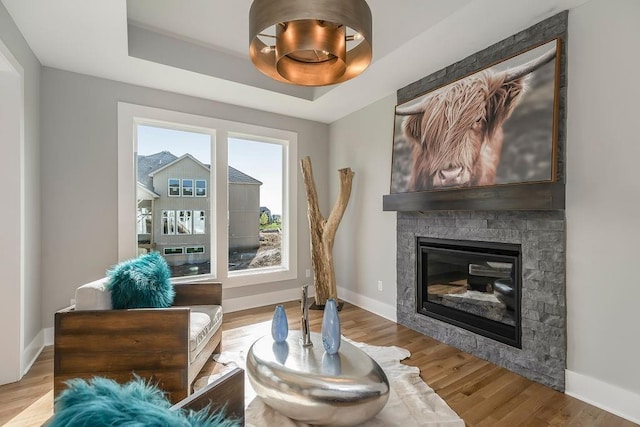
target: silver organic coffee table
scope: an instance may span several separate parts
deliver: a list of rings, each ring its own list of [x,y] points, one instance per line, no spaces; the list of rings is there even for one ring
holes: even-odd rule
[[[389,396],[389,382],[381,367],[363,351],[343,340],[338,354],[332,356],[325,353],[322,345],[320,333],[311,333],[312,347],[302,347],[299,331],[290,331],[287,341],[283,343],[275,343],[270,336],[262,337],[252,345],[247,355],[246,365],[248,377],[256,393],[269,406],[290,418],[310,424],[344,426],[362,423],[376,415],[385,405]]]

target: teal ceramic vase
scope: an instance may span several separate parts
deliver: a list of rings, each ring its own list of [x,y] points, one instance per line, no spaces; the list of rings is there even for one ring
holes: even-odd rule
[[[288,334],[288,322],[286,314],[283,305],[278,304],[275,308],[272,321],[271,329],[271,333],[274,341],[278,343],[286,341]]]
[[[322,325],[322,333],[321,331],[323,347],[328,354],[337,354],[340,347],[341,341],[341,327],[338,315],[336,299],[328,298],[325,304]]]

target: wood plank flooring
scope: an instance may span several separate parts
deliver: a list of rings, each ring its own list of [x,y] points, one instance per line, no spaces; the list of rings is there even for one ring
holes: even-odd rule
[[[412,355],[404,363],[421,368],[421,377],[465,420],[467,426],[581,426],[624,427],[637,425],[628,421],[470,355],[347,303],[340,313],[343,334],[351,339],[374,345],[394,345],[408,349]],[[52,394],[53,348],[48,346],[42,353],[28,374],[20,382],[0,386],[0,425],[17,426],[40,426],[52,415]],[[223,326],[223,350],[230,351],[246,350],[255,339],[269,333],[273,306],[225,314]],[[284,303],[291,329],[299,329],[299,302]],[[320,332],[323,312],[310,310],[310,324],[313,331]],[[208,362],[203,369],[203,376],[215,369],[214,362]]]

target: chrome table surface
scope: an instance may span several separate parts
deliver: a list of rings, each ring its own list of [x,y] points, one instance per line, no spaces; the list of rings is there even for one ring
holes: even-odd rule
[[[261,397],[266,404],[290,418],[310,424],[343,426],[359,424],[375,416],[385,405],[389,396],[389,382],[382,368],[362,350],[343,340],[338,353],[333,356],[325,353],[319,333],[311,333],[312,346],[302,347],[300,331],[290,331],[286,342],[275,343],[271,336],[262,337],[252,345],[247,355],[246,365],[248,377],[257,395]]]

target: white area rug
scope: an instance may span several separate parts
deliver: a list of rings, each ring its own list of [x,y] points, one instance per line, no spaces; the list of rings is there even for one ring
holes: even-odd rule
[[[384,370],[390,382],[390,396],[386,405],[378,415],[361,426],[370,427],[411,427],[415,426],[446,427],[464,427],[465,423],[419,376],[419,368],[405,365],[399,362],[411,356],[409,351],[395,346],[385,347],[373,346],[342,338],[360,348],[372,357]],[[246,426],[251,427],[276,426],[281,427],[307,427],[308,424],[297,422],[286,417],[264,404],[255,394],[245,372],[245,418]],[[215,360],[231,369],[237,366],[245,369],[245,352],[224,352],[218,356],[214,356]],[[217,375],[200,379],[194,385],[195,390],[200,388],[226,372],[223,370]]]

